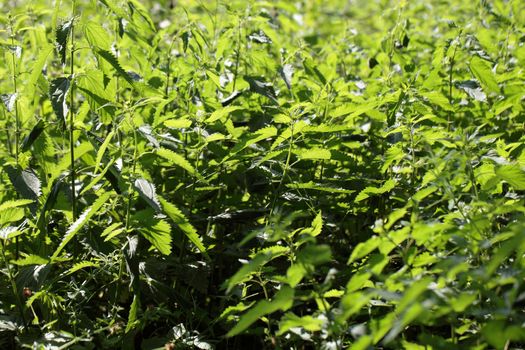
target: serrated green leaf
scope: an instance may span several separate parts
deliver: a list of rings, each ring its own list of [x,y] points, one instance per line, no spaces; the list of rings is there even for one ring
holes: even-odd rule
[[[107,50],[99,48],[95,48],[94,51],[97,54],[110,64],[116,71],[118,75],[125,79],[131,86],[135,86],[134,81],[132,77],[123,69],[116,56],[111,52]]]
[[[111,48],[111,41],[108,34],[101,25],[94,21],[88,21],[84,26],[84,32],[86,39],[91,46],[100,48],[100,49],[109,51]]]
[[[486,92],[492,92],[499,93],[500,89],[489,63],[477,56],[474,56],[470,62],[469,67],[473,75],[480,81]]]
[[[312,159],[327,160],[331,159],[331,154],[330,150],[326,149],[318,148],[312,148],[310,149],[302,149],[294,150],[294,152],[300,159],[307,160]]]
[[[372,195],[378,195],[386,193],[392,190],[395,186],[395,180],[391,179],[389,179],[380,187],[379,188],[375,187],[367,187],[360,192],[357,196],[354,202],[358,202],[368,198]]]
[[[265,300],[260,301],[240,318],[239,323],[227,333],[227,337],[232,337],[244,331],[261,317],[277,311],[286,311],[292,307],[294,300],[295,293],[294,289],[287,286],[283,286],[271,301]]]
[[[166,120],[163,122],[166,127],[176,129],[181,129],[188,128],[192,125],[192,121],[188,119],[182,118],[178,119],[170,119]]]
[[[34,202],[34,200],[28,199],[21,199],[19,200],[14,200],[6,201],[1,204],[0,205],[0,212],[5,210],[18,207],[23,206],[30,204]]]
[[[325,192],[350,194],[355,192],[354,190],[350,190],[342,188],[334,187],[332,187],[328,184],[323,184],[311,182],[307,182],[309,183],[295,183],[287,184],[285,185],[289,188],[296,189],[304,189],[320,191]]]
[[[127,333],[133,329],[135,327],[138,320],[139,313],[140,307],[140,299],[138,295],[134,295],[132,303],[129,310],[128,319],[126,326],[125,332]]]
[[[277,133],[277,128],[270,126],[272,127],[266,127],[259,130],[252,134],[247,135],[243,136],[230,152],[230,156],[241,151],[246,148],[262,140],[275,136]]]
[[[120,4],[113,2],[115,1],[109,0],[100,0],[100,2],[104,4],[107,7],[116,15],[121,18],[123,18],[128,19],[128,15],[124,9],[125,7]]]
[[[65,274],[68,275],[85,268],[90,267],[99,267],[99,264],[89,261],[83,261],[73,265]]]
[[[67,230],[65,235],[57,248],[50,259],[56,259],[60,253],[70,240],[77,235],[80,230],[87,224],[89,220],[92,216],[97,214],[102,206],[108,201],[111,196],[111,193],[105,192],[97,198],[93,204],[83,212],[73,224]]]
[[[300,317],[290,312],[284,315],[281,319],[279,323],[279,329],[276,335],[281,336],[292,328],[301,327],[307,331],[312,332],[320,331],[325,321],[320,318],[315,318],[309,315]]]
[[[168,149],[162,148],[160,148],[156,150],[156,154],[161,157],[169,161],[171,165],[176,165],[182,168],[192,175],[197,175],[196,171],[190,163],[182,156]]]
[[[508,165],[504,165],[496,168],[495,172],[497,176],[508,183],[516,190],[525,190],[525,171],[517,164],[512,164]]]
[[[208,123],[212,123],[218,120],[221,120],[226,117],[233,112],[238,110],[242,110],[244,108],[240,106],[227,106],[217,110],[213,112],[210,116],[205,122]]]
[[[43,69],[50,54],[53,50],[53,47],[51,45],[47,45],[39,50],[38,55],[32,66],[31,74],[27,82],[26,91],[26,96],[34,96],[38,81],[42,74]]]
[[[104,86],[104,74],[98,70],[90,70],[83,74],[77,77],[76,86],[85,97],[91,110],[92,111],[101,117],[101,121],[105,124],[110,124],[115,117],[117,110],[114,101],[114,97],[107,92]]]
[[[205,247],[202,242],[202,238],[198,234],[196,229],[191,224],[184,215],[177,207],[160,196],[158,198],[166,215],[183,231],[188,238],[209,261],[210,259]]]
[[[40,197],[41,193],[41,183],[38,177],[34,171],[30,168],[24,169],[24,170],[10,166],[7,166],[6,169],[10,180],[13,185],[17,191],[23,198],[28,199],[36,200]]]
[[[172,240],[171,233],[171,227],[165,220],[154,217],[154,212],[151,210],[144,210],[134,214],[132,218],[134,227],[161,253],[168,256],[171,252],[171,244]]]
[[[311,226],[312,227],[306,228],[300,231],[301,234],[307,234],[314,237],[318,236],[321,232],[323,225],[322,214],[323,213],[319,212],[314,219]]]
[[[339,298],[343,296],[344,295],[344,291],[343,290],[331,289],[323,294],[323,297],[326,298]]]
[[[68,93],[69,93],[70,81],[68,78],[63,77],[52,80],[50,84],[49,95],[50,100],[54,111],[58,118],[65,127],[66,124],[66,117],[69,110],[66,101]]]
[[[441,92],[437,91],[433,91],[429,92],[420,92],[420,93],[423,97],[427,98],[429,102],[440,107],[444,110],[447,111],[454,112],[454,108],[450,103],[446,96],[444,96]]]
[[[37,255],[31,254],[30,254],[21,259],[14,261],[14,264],[19,266],[38,265],[44,265],[49,263],[51,261],[48,259]]]
[[[94,173],[95,175],[99,170],[102,159],[107,148],[112,140],[113,136],[115,135],[115,131],[111,129],[111,131],[106,137],[104,141],[98,150],[95,162],[95,166]]]
[[[247,263],[242,266],[226,283],[227,293],[229,293],[233,287],[249,278],[252,274],[256,272],[263,266],[270,261],[282,255],[288,251],[288,248],[280,246],[274,246],[266,249],[258,253]]]
[[[274,89],[272,84],[265,82],[263,78],[258,77],[244,76],[244,80],[248,82],[250,87],[250,91],[257,93],[270,99],[276,104],[278,104],[277,97]]]
[[[62,64],[65,64],[66,60],[66,54],[68,38],[72,28],[74,19],[70,19],[70,20],[63,23],[59,25],[56,29],[56,46],[59,53],[60,59]]]
[[[308,264],[317,265],[329,262],[332,258],[332,254],[331,251],[330,246],[322,244],[324,245],[309,245],[301,249],[297,254],[297,260],[304,264]]]
[[[40,135],[41,135],[45,128],[45,124],[43,119],[40,119],[31,130],[29,134],[25,137],[22,143],[21,148],[22,152],[29,150],[29,149]]]
[[[121,222],[117,222],[112,224],[106,228],[104,230],[101,234],[101,237],[105,237],[104,241],[108,241],[115,237],[122,232],[124,232],[125,228]]]
[[[141,198],[142,198],[158,213],[162,211],[159,201],[156,194],[156,190],[154,184],[142,178],[139,178],[134,181],[134,186]]]

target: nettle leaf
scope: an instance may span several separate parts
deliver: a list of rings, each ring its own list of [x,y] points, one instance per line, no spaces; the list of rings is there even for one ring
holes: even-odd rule
[[[188,128],[192,125],[192,121],[188,119],[182,118],[178,118],[180,119],[170,119],[166,120],[163,122],[166,127],[173,129],[183,129]]]
[[[303,60],[303,65],[308,76],[313,77],[320,83],[323,85],[326,85],[327,81],[323,74],[319,71],[312,59],[308,59]]]
[[[523,327],[517,324],[510,321],[502,320],[491,320],[482,327],[481,333],[486,341],[497,349],[504,349],[508,347],[507,345],[509,341],[516,342],[521,342],[525,341],[525,335],[523,331]]]
[[[261,30],[257,31],[259,32],[254,32],[249,35],[248,34],[248,39],[253,42],[257,43],[266,44],[271,44],[272,42],[272,40]]]
[[[18,200],[12,200],[4,202],[1,204],[0,205],[0,212],[4,211],[4,210],[25,206],[34,202],[34,200],[26,199],[22,199]]]
[[[114,14],[121,18],[128,19],[128,16],[126,12],[123,8],[125,8],[122,4],[118,4],[111,0],[100,0],[100,2],[110,9]]]
[[[330,247],[327,245],[309,245],[301,249],[297,254],[297,260],[303,264],[308,264],[317,265],[322,264],[328,262],[332,259],[332,255]]]
[[[37,225],[42,233],[46,230],[46,223],[45,221],[46,215],[53,207],[56,202],[57,197],[62,184],[66,174],[63,174],[54,180],[50,191],[47,196],[43,206],[40,211],[39,216],[37,221]]]
[[[432,91],[428,92],[420,92],[420,95],[426,98],[431,103],[438,106],[444,110],[447,111],[454,112],[454,108],[450,103],[447,97],[440,92],[438,91]]]
[[[21,230],[20,232],[20,227],[16,226],[6,226],[0,229],[0,239],[5,240],[9,240],[13,238],[22,234]],[[1,216],[0,218],[0,222],[1,221],[3,226],[6,222],[6,220],[2,220]],[[17,220],[18,222],[19,218],[16,218]]]
[[[30,149],[30,148],[39,136],[41,135],[45,128],[45,124],[43,119],[40,119],[35,125],[30,132],[24,139],[22,143],[21,148],[22,152],[24,152]]]
[[[97,214],[103,205],[109,200],[111,196],[111,192],[105,192],[96,199],[94,203],[83,212],[78,218],[68,229],[66,233],[58,247],[52,255],[51,259],[57,258],[60,253],[67,244],[72,238],[76,236],[83,227],[89,222],[90,218]]]
[[[487,98],[486,94],[483,91],[477,82],[473,80],[467,80],[469,81],[464,81],[457,84],[457,87],[461,89],[467,93],[470,97],[478,101],[482,102],[486,102]]]
[[[132,304],[131,304],[126,327],[125,332],[127,333],[134,328],[139,322],[138,317],[139,319],[140,303],[140,299],[138,295],[134,295]]]
[[[261,77],[256,77],[244,76],[244,80],[248,82],[250,87],[250,91],[257,93],[268,98],[274,102],[278,105],[277,96],[274,89],[272,84],[264,82]]]
[[[250,278],[252,274],[258,271],[259,269],[270,261],[288,252],[290,249],[282,246],[273,246],[265,249],[255,255],[249,262],[245,264],[226,282],[227,294],[237,285],[245,281]]]
[[[91,261],[84,261],[76,263],[72,266],[72,267],[65,272],[64,275],[69,275],[74,273],[80,270],[90,267],[99,267],[100,265]]]
[[[69,91],[70,83],[70,79],[63,77],[62,78],[58,78],[51,81],[50,86],[49,94],[53,110],[59,119],[59,120],[63,122],[63,125],[66,125],[66,117],[68,113],[68,107],[66,103],[67,96]]]
[[[326,149],[318,148],[312,148],[310,149],[298,149],[293,151],[293,153],[297,155],[300,159],[305,160],[327,160],[331,159],[331,154],[330,150]]]
[[[97,70],[90,70],[83,74],[77,78],[76,86],[83,95],[85,96],[91,110],[101,117],[101,121],[105,124],[110,124],[116,113],[116,108],[114,104],[114,97],[104,89],[104,76],[102,72]]]
[[[504,165],[496,168],[495,172],[497,176],[508,183],[516,190],[525,190],[525,171],[517,164],[513,164],[509,165]]]
[[[158,213],[162,211],[159,201],[156,194],[155,186],[148,181],[142,178],[135,179],[134,186],[141,197]]]
[[[210,258],[206,251],[208,251],[203,244],[201,236],[198,235],[197,231],[180,210],[173,204],[161,197],[159,195],[158,198],[166,215],[183,231],[188,238],[207,259],[210,260]]]
[[[100,48],[100,49],[109,51],[111,48],[111,40],[108,34],[104,28],[96,22],[92,21],[88,21],[84,26],[84,32],[86,39],[90,46]]]
[[[277,129],[271,125],[270,127],[266,127],[258,130],[254,133],[243,136],[239,142],[233,147],[230,152],[230,156],[241,151],[246,148],[262,140],[275,136],[277,133]]]
[[[290,64],[285,64],[282,68],[278,69],[281,77],[285,83],[288,89],[291,90],[292,86],[291,87],[292,82],[292,78],[294,71],[294,67]]]
[[[10,166],[6,166],[6,170],[9,178],[11,182],[17,191],[23,198],[28,199],[37,200],[41,193],[41,183],[36,174],[31,168],[24,169],[24,170]]]
[[[128,5],[130,8],[132,13],[138,13],[141,18],[146,22],[149,27],[148,29],[154,32],[155,32],[155,26],[153,21],[150,17],[149,15],[149,11],[140,1],[134,0],[128,0]]]
[[[15,264],[19,266],[40,265],[45,265],[49,263],[51,261],[48,259],[37,255],[31,254],[30,254],[21,259],[14,261],[14,265]]]
[[[108,241],[117,236],[121,233],[125,231],[125,228],[121,222],[116,222],[107,227],[101,234],[101,237],[105,237],[104,241]]]
[[[309,181],[311,182],[303,183],[294,183],[286,184],[286,187],[294,189],[305,189],[325,192],[336,193],[341,193],[350,194],[355,192],[354,190],[350,190],[339,187],[334,187],[329,184],[320,183],[316,183]]]
[[[244,109],[243,107],[239,106],[230,106],[214,111],[210,116],[205,122],[208,123],[212,123],[218,120],[222,120],[229,116],[231,113],[235,111]]]
[[[94,173],[96,174],[100,168],[100,165],[105,152],[113,138],[115,134],[115,130],[111,130],[111,131],[106,137],[106,138],[99,148],[97,152],[95,163],[95,168]]]
[[[477,56],[475,56],[471,59],[469,67],[473,75],[480,81],[484,88],[488,92],[492,92],[499,93],[500,89],[495,76],[490,66],[489,62]]]
[[[354,202],[358,202],[368,198],[373,195],[378,195],[386,193],[392,190],[395,186],[395,180],[391,179],[389,179],[380,187],[379,188],[375,187],[367,187],[360,192],[357,196]]]
[[[171,227],[166,221],[155,216],[153,211],[151,210],[143,210],[136,213],[132,218],[134,227],[161,253],[168,256],[171,252],[171,244],[172,240],[171,233]]]
[[[8,45],[7,48],[11,53],[13,55],[17,58],[20,58],[22,53],[22,47],[18,45]]]
[[[291,312],[287,312],[282,318],[279,323],[279,330],[277,333],[278,336],[282,335],[288,331],[292,328],[296,328],[300,327],[305,329],[306,331],[313,332],[320,331],[325,321],[320,318],[315,318],[309,315],[300,317]]]
[[[319,212],[314,219],[311,226],[312,227],[306,228],[300,231],[300,234],[306,234],[315,237],[319,235],[321,233],[323,224],[322,216],[322,212]]]
[[[47,60],[49,56],[54,50],[53,46],[47,44],[39,50],[36,60],[32,63],[32,67],[31,74],[27,82],[26,91],[26,96],[34,96],[35,91],[39,78],[43,75],[43,71]]]
[[[8,111],[9,112],[13,112],[15,107],[15,105],[17,98],[18,94],[16,93],[12,93],[14,94],[3,94],[2,93],[1,98]]]
[[[159,148],[160,146],[159,142],[155,136],[154,136],[152,128],[149,124],[143,124],[145,125],[141,125],[138,129],[139,133],[152,145],[156,148]]]
[[[233,92],[228,96],[220,101],[221,105],[224,107],[228,106],[229,105],[242,95],[242,91],[237,91],[237,90]]]
[[[73,24],[74,19],[70,19],[70,20],[59,25],[56,30],[56,47],[58,51],[62,64],[65,64],[66,60],[67,43]]]
[[[254,307],[253,307],[241,317],[236,326],[227,333],[227,337],[232,337],[244,331],[261,317],[277,311],[286,311],[292,307],[294,302],[295,290],[289,286],[283,285],[271,301],[265,300],[258,301]]]
[[[134,85],[134,80],[130,74],[123,69],[116,56],[111,52],[107,50],[99,48],[95,48],[94,51],[97,54],[110,64],[116,71],[118,75],[122,77],[133,87]]]
[[[182,156],[168,149],[162,148],[160,148],[156,150],[156,154],[161,157],[167,160],[168,160],[171,165],[176,165],[182,168],[192,175],[197,175],[196,171],[190,163]]]

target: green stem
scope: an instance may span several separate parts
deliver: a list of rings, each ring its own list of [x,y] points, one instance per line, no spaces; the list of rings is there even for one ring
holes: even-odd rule
[[[275,193],[270,212],[269,217],[271,218],[274,211],[277,199],[282,186],[283,182],[284,179],[287,174],[290,164],[290,162],[292,150],[294,139],[294,124],[292,124],[291,127],[291,133],[289,145],[287,155],[287,157],[284,170],[283,169],[283,174],[279,182],[277,189]]]
[[[448,94],[449,103],[451,106],[453,101],[452,98],[452,82],[453,70],[455,62],[455,57],[458,45],[459,44],[453,43],[454,45],[454,50],[451,57],[450,56],[450,61],[448,79],[448,83],[449,87]],[[448,112],[447,121],[447,131],[450,131],[451,115],[451,111]],[[461,34],[461,30],[458,34],[457,39],[459,42]]]
[[[240,57],[241,36],[241,20],[239,17],[238,30],[238,38],[237,42],[236,59],[235,70],[234,74],[233,89],[231,90],[235,91],[237,78],[238,76],[238,72]]]
[[[12,292],[15,298],[17,305],[18,308],[25,327],[27,327],[27,322],[24,315],[24,310],[22,301],[20,295],[18,291],[14,277],[8,261],[7,260],[5,253],[5,244],[2,240],[2,249],[1,249],[3,261],[6,267],[7,272],[9,281],[10,281]]]
[[[133,190],[133,186],[132,181],[134,177],[136,170],[137,148],[137,144],[138,144],[136,131],[132,123],[131,127],[133,131],[134,141],[134,150],[133,155],[131,172],[129,175],[128,188],[128,192],[125,225],[126,227],[126,232],[129,228],[130,220],[130,215],[132,200]]]
[[[131,208],[133,200],[133,183],[132,183],[136,170],[137,148],[138,143],[136,131],[132,119],[130,123],[134,138],[134,147],[131,171],[128,177],[128,188],[125,223],[126,234],[128,234],[130,226],[130,218]],[[114,302],[115,306],[117,304],[120,291],[121,284],[124,268],[125,259],[124,252],[128,243],[128,240],[121,249],[121,253],[119,267],[118,276],[116,281],[117,285],[115,289]],[[113,312],[113,320],[117,317],[117,312]]]
[[[74,55],[75,51],[74,34],[74,27],[75,7],[76,3],[74,0],[72,12],[73,18],[71,26],[71,38],[70,61],[70,75],[71,81],[70,92],[69,97],[70,97],[69,120],[69,137],[70,159],[71,186],[72,204],[72,211],[73,221],[77,220],[77,212],[75,187],[76,177],[75,164],[74,141],[74,113],[73,109],[74,97]]]
[[[13,71],[12,78],[14,87],[15,99],[14,105],[15,125],[15,156],[17,167],[19,164],[19,154],[20,132],[20,121],[18,109],[18,94],[16,74],[17,66],[15,58],[15,54],[13,51],[12,56]],[[14,47],[14,39],[11,35],[11,42]]]
[[[18,109],[18,100],[17,75],[17,66],[15,57],[17,52],[11,52],[13,68],[12,76],[15,98],[14,104],[15,126],[15,157],[17,169],[19,165],[19,155],[20,133],[20,121]],[[11,37],[11,43],[13,47],[15,47],[12,17],[9,18],[10,23]],[[18,235],[15,239],[15,258],[18,259],[19,257],[19,239]]]

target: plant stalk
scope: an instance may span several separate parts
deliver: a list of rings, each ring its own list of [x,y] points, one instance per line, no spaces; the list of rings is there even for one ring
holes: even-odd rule
[[[69,120],[69,137],[70,159],[71,188],[72,204],[72,211],[73,221],[76,221],[77,217],[76,194],[75,190],[76,174],[75,164],[74,141],[74,112],[73,108],[74,98],[74,56],[75,52],[74,33],[74,25],[75,9],[76,3],[74,0],[72,9],[73,17],[71,28],[71,38],[70,61],[70,77],[71,81],[70,92],[69,97],[70,97]]]
[[[22,301],[14,278],[13,273],[7,260],[5,253],[5,244],[3,240],[1,244],[2,248],[3,249],[1,249],[3,261],[6,267],[7,272],[9,281],[10,281],[12,292],[13,293],[23,322],[25,327],[27,327],[27,322],[24,315],[24,310]]]

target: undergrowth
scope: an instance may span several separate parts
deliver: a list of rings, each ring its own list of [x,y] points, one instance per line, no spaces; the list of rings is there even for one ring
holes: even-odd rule
[[[518,0],[470,1],[348,1],[338,0],[268,1],[8,0],[0,2],[0,90],[3,102],[0,107],[0,347],[44,349],[159,348],[239,349],[256,348],[297,349],[505,349],[525,347],[525,220],[524,73],[525,61],[525,5]]]

